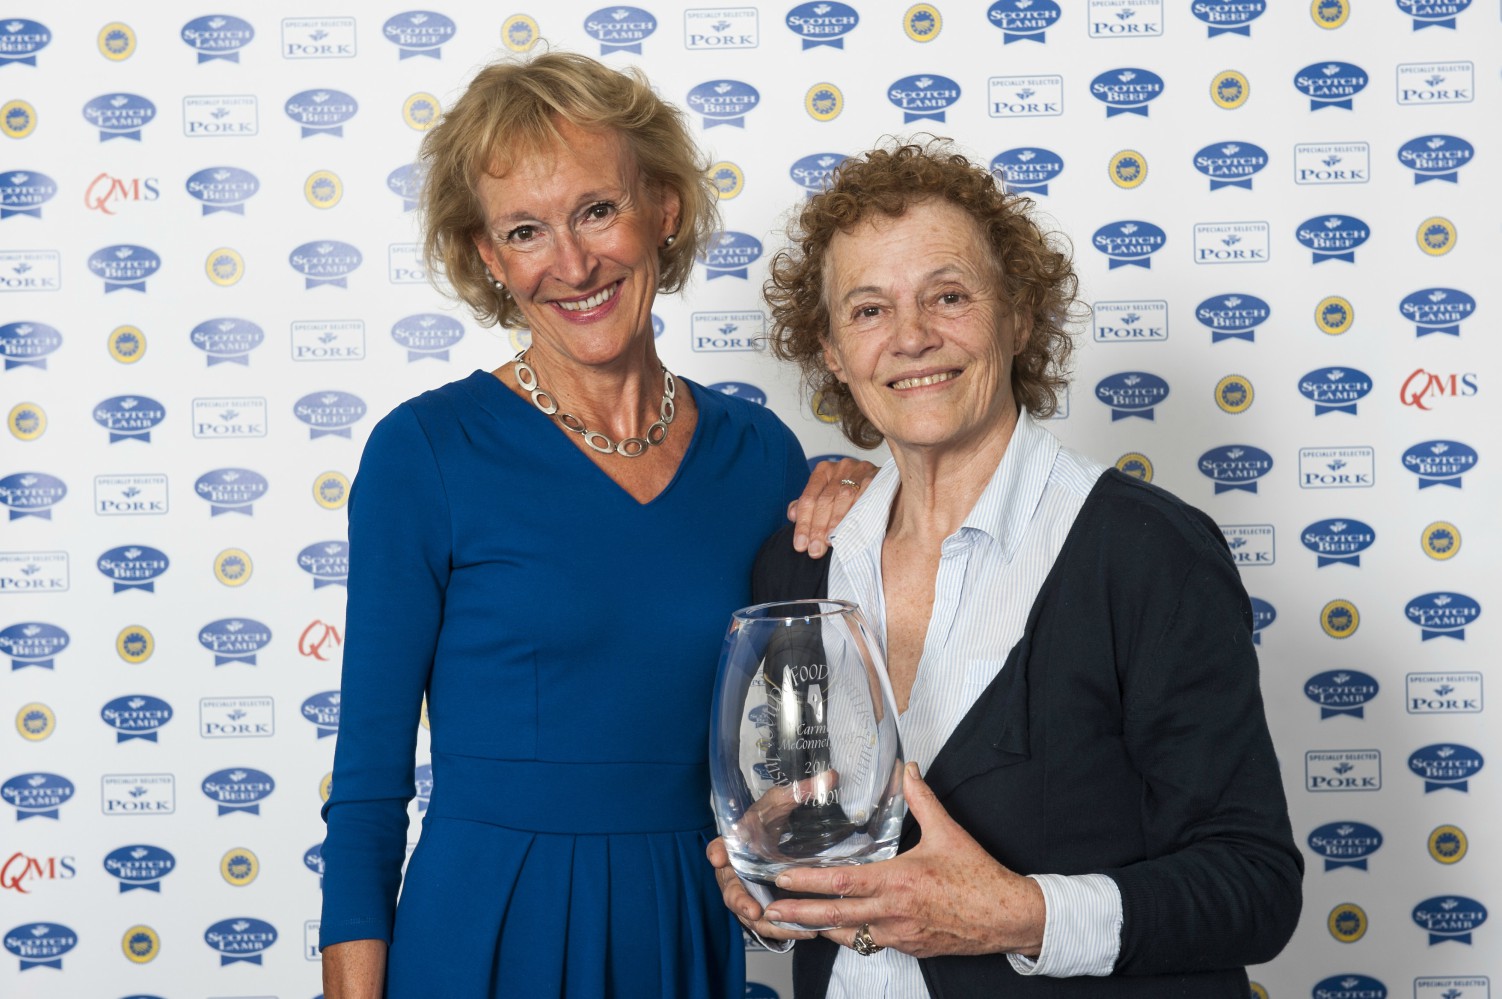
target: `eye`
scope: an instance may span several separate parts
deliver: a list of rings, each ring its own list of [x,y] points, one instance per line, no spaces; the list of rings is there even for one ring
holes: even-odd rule
[[[584,214],[586,219],[595,221],[608,219],[616,213],[616,206],[610,202],[598,202],[591,205],[586,209]]]
[[[505,233],[503,240],[508,243],[526,242],[532,240],[536,235],[536,227],[529,225],[520,225]]]
[[[853,313],[853,317],[859,319],[870,319],[878,317],[881,313],[881,307],[874,305],[865,305],[856,307]]]
[[[964,300],[964,294],[955,291],[943,292],[939,297],[939,303],[946,305],[956,305],[961,304]]]

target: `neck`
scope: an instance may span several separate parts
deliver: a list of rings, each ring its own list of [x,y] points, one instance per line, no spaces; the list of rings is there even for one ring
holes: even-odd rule
[[[590,430],[600,432],[614,439],[645,436],[647,430],[659,417],[664,391],[664,371],[651,339],[647,338],[640,348],[634,348],[604,364],[589,364],[534,344],[526,353],[526,361],[533,369],[540,387],[550,395],[561,413],[573,414]],[[512,369],[510,381],[515,382],[513,365]]]
[[[934,447],[912,447],[888,442],[899,473],[900,484],[889,521],[888,537],[911,538],[936,546],[959,529],[995,473],[1017,426],[1018,413],[1012,410],[1005,425],[972,442],[956,446]]]

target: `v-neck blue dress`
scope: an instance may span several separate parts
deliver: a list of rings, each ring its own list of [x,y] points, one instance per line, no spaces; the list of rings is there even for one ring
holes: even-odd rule
[[[321,945],[366,938],[389,939],[389,997],[741,997],[745,964],[739,927],[723,905],[703,849],[714,833],[706,758],[709,707],[719,648],[731,611],[748,603],[750,567],[761,540],[784,521],[786,503],[801,493],[808,471],[797,439],[770,411],[681,381],[698,403],[698,423],[677,474],[659,496],[640,504],[611,480],[549,419],[487,372],[480,371],[402,404],[378,424],[367,443],[349,505],[351,558],[340,729],[327,820]],[[420,839],[401,881],[420,703],[428,693],[433,785]]]

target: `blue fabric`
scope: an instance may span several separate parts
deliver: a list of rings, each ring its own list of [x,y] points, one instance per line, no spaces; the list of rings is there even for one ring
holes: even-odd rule
[[[740,929],[723,906],[703,849],[714,833],[705,763],[709,706],[720,643],[732,610],[749,602],[750,566],[761,539],[783,521],[785,504],[802,490],[808,472],[798,441],[769,411],[681,381],[699,405],[698,423],[678,473],[659,496],[642,505],[618,487],[547,418],[485,371],[403,403],[376,426],[368,442],[350,499],[351,564],[340,731],[327,822],[321,945],[366,938],[389,939],[388,994],[393,999],[436,996],[581,997],[742,996],[744,971]],[[431,803],[396,906],[407,828],[419,705],[428,694],[433,774]]]

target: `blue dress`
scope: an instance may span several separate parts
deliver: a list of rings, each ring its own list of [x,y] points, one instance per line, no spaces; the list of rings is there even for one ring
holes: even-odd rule
[[[677,474],[660,495],[642,505],[615,484],[546,416],[484,371],[399,405],[372,430],[350,501],[351,565],[340,729],[327,820],[321,944],[368,938],[389,939],[388,994],[391,998],[742,996],[745,963],[738,926],[722,903],[703,849],[714,833],[706,763],[709,705],[720,644],[732,610],[749,603],[750,566],[761,540],[783,521],[786,503],[801,491],[808,472],[797,440],[770,411],[692,385],[699,421]],[[428,693],[433,785],[418,846],[401,883],[419,709]]]

